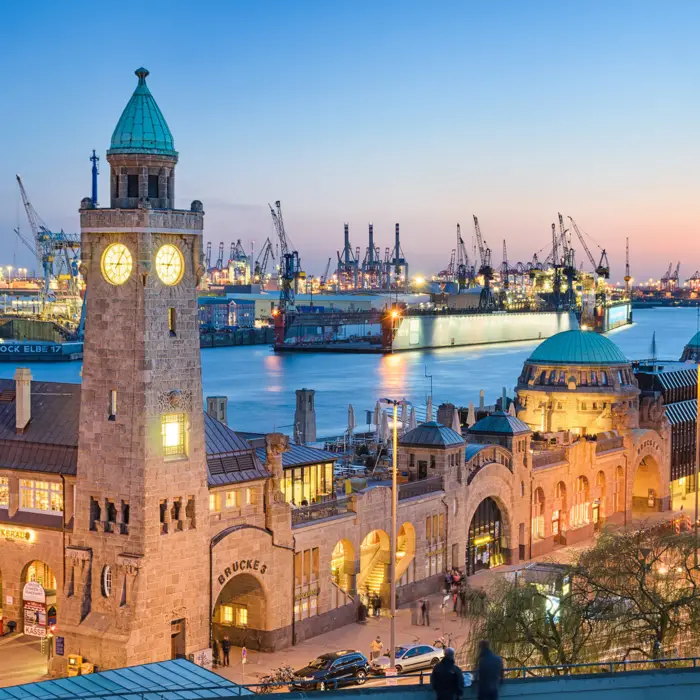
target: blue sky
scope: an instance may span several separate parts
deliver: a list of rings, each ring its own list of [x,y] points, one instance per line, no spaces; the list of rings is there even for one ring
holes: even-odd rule
[[[497,263],[506,237],[511,260],[525,260],[545,246],[557,211],[572,215],[609,252],[615,279],[623,275],[625,236],[629,236],[635,277],[659,276],[672,260],[683,259],[682,274],[689,276],[700,264],[697,232],[700,149],[697,133],[700,3],[688,1],[650,2],[639,0],[440,2],[292,2],[152,2],[133,4],[28,1],[4,5],[0,35],[0,56],[4,68],[0,128],[0,263],[30,264],[11,230],[19,223],[27,229],[13,174],[20,172],[38,211],[51,227],[77,231],[79,200],[90,192],[90,152],[95,147],[102,156],[101,201],[106,202],[107,164],[103,157],[113,129],[137,81],[132,72],[142,64],[152,73],[147,81],[172,130],[179,153],[177,204],[185,208],[195,197],[205,202],[207,239],[261,243],[272,231],[267,202],[281,199],[289,232],[309,270],[318,274],[342,243],[343,222],[349,221],[353,245],[365,246],[369,220],[382,248],[391,244],[394,221],[401,222],[404,249],[414,271],[433,272],[447,264],[457,220],[471,237],[471,215],[476,212]]]

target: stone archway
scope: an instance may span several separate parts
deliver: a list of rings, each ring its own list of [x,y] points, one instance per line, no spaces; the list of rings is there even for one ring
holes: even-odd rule
[[[26,564],[22,570],[21,583],[21,623],[24,634],[37,637],[47,637],[57,622],[57,595],[56,591],[57,583],[55,576],[50,566],[41,560],[33,560]]]
[[[501,509],[496,501],[492,497],[487,497],[478,504],[470,521],[467,541],[466,564],[466,574],[470,575],[478,571],[508,563],[510,558],[508,550],[505,544],[503,517]]]
[[[633,515],[642,516],[664,510],[664,494],[660,466],[658,460],[650,454],[646,454],[640,460],[634,473],[631,494],[631,508]]]
[[[368,597],[379,595],[383,602],[388,601],[389,581],[390,546],[390,538],[384,530],[373,530],[363,538],[360,548],[360,570],[357,579],[357,591],[365,597],[365,603]]]
[[[214,607],[212,622],[213,640],[219,644],[227,636],[232,646],[239,646],[259,650],[265,650],[265,631],[268,627],[267,620],[267,596],[260,580],[250,573],[238,573],[228,580],[219,594]]]
[[[396,567],[396,575],[397,585],[404,585],[413,582],[413,577],[410,568],[411,563],[415,560],[416,542],[416,537],[414,525],[410,522],[406,522],[401,525],[397,536]]]
[[[331,556],[331,580],[340,590],[350,595],[354,595],[355,587],[355,550],[351,541],[347,539],[343,539],[338,541],[333,550]]]

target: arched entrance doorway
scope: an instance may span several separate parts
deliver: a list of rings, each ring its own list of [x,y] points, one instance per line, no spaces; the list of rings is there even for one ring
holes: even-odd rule
[[[506,563],[506,551],[502,543],[504,525],[501,512],[495,500],[487,496],[478,506],[471,520],[467,544],[466,563],[467,576],[483,569],[491,568]]]
[[[43,561],[35,560],[28,563],[24,568],[22,574],[22,622],[24,634],[41,638],[48,637],[57,622],[57,609],[56,578],[50,567]]]
[[[632,513],[642,515],[662,511],[662,487],[660,471],[658,462],[648,454],[640,461],[635,473],[632,492]]]
[[[332,589],[331,603],[333,607],[339,607],[349,602],[349,597],[355,595],[355,560],[354,547],[350,541],[345,539],[339,541],[335,546],[331,555],[331,579],[334,585]]]
[[[267,605],[266,595],[259,580],[251,574],[239,573],[229,580],[219,594],[213,613],[212,628],[213,638],[221,651],[221,641],[227,636],[232,646],[239,646],[259,650],[264,649],[264,640],[266,627]]]
[[[388,534],[382,530],[374,530],[363,539],[360,549],[360,572],[358,576],[357,588],[366,604],[371,596],[379,595],[383,604],[388,603],[389,583],[390,541]]]

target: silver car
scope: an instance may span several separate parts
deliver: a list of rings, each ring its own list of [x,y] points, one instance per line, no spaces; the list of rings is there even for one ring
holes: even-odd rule
[[[411,645],[401,646],[396,648],[396,669],[397,673],[406,673],[434,667],[444,656],[444,650],[439,648],[424,644],[413,644]],[[391,667],[391,659],[387,656],[383,656],[371,662],[371,671],[376,674],[384,674],[387,668]]]

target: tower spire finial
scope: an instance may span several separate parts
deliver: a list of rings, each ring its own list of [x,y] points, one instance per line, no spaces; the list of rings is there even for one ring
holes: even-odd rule
[[[139,67],[135,72],[139,79],[139,85],[145,84],[145,80],[148,75],[149,75],[149,71],[143,67]]]

